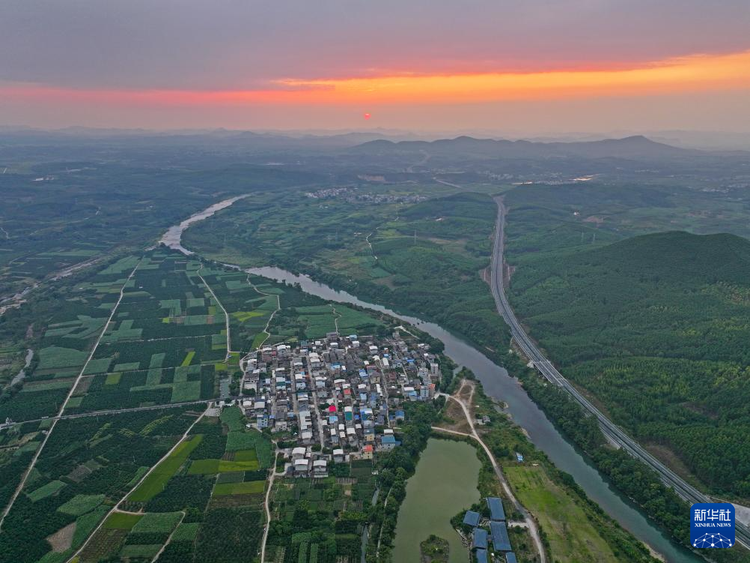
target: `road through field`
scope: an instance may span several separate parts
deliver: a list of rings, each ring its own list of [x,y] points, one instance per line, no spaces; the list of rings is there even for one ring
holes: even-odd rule
[[[189,435],[193,428],[205,415],[206,410],[195,419],[181,437],[168,452],[147,471],[142,477],[128,492],[124,494],[114,507],[102,518],[96,528],[91,532],[83,543],[73,555],[66,562],[71,562],[76,559],[104,524],[109,516],[115,512],[127,512],[120,509],[122,502],[130,496],[148,477],[152,472],[176,450],[180,444],[182,444]]]
[[[18,486],[4,510],[0,519],[0,529],[1,529],[7,515],[18,497],[35,465],[49,438],[68,404],[86,369],[97,350],[102,338],[113,319],[124,296],[125,289],[137,270],[141,263],[142,259],[139,259],[139,261],[130,273],[120,290],[118,299],[115,304],[106,323],[105,323],[84,364],[64,401],[39,447],[35,453]]]

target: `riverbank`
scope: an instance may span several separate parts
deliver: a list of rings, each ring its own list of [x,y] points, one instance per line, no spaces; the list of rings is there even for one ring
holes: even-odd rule
[[[299,284],[304,291],[331,301],[354,304],[364,308],[383,312],[417,326],[422,330],[445,343],[445,353],[459,364],[473,370],[490,397],[508,404],[508,412],[516,423],[526,432],[529,438],[560,470],[569,474],[591,500],[598,504],[608,515],[670,562],[701,561],[697,557],[674,543],[627,500],[612,488],[602,476],[574,446],[568,442],[526,393],[517,380],[509,376],[506,370],[490,360],[487,356],[488,350],[480,351],[448,330],[438,325],[413,316],[400,314],[384,306],[363,301],[351,294],[336,290],[305,275],[297,275],[277,267],[251,268],[251,273],[292,284]],[[518,362],[517,356],[511,355],[506,358]]]
[[[553,561],[564,563],[623,563],[628,562],[655,563],[647,547],[631,535],[605,514],[575,484],[570,477],[559,471],[526,439],[521,430],[510,421],[485,394],[480,383],[473,380],[471,374],[464,371],[460,386],[447,403],[439,429],[457,439],[466,440],[477,449],[483,462],[480,478],[480,492],[483,497],[494,496],[503,499],[508,517],[512,546],[520,561]],[[474,510],[481,511],[485,508],[481,505]]]

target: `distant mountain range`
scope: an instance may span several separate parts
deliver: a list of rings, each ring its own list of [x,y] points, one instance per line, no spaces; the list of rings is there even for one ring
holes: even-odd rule
[[[286,132],[280,131],[259,132],[222,129],[160,131],[141,129],[92,128],[84,127],[69,127],[53,130],[44,130],[26,127],[10,127],[0,126],[0,139],[8,139],[29,144],[33,144],[74,138],[81,141],[102,141],[114,144],[132,144],[139,141],[144,144],[159,145],[192,146],[209,143],[213,145],[229,145],[252,150],[302,149],[319,150],[347,148],[374,140],[391,139],[395,141],[420,139],[418,136],[382,130],[357,132],[325,133]]]
[[[654,141],[639,135],[618,139],[613,139],[585,142],[541,142],[480,139],[465,136],[452,139],[432,141],[411,141],[393,142],[389,140],[375,140],[353,147],[350,151],[356,153],[378,155],[392,155],[424,152],[437,156],[457,156],[465,154],[477,157],[505,159],[539,159],[572,158],[600,159],[604,158],[645,159],[686,158],[709,154],[697,150],[680,148]]]
[[[685,159],[700,156],[748,156],[740,151],[711,152],[676,146],[637,135],[614,139],[588,140],[516,140],[481,138],[465,136],[449,139],[427,140],[418,134],[381,129],[341,132],[267,131],[261,132],[221,129],[155,131],[143,129],[115,129],[75,127],[53,130],[0,126],[0,141],[30,145],[40,145],[75,139],[84,145],[89,144],[119,146],[153,146],[196,147],[205,146],[224,147],[260,153],[293,151],[328,152],[362,156],[393,156],[427,152],[432,156],[441,157],[466,156],[474,158],[507,159],[602,159],[609,158],[638,160]]]

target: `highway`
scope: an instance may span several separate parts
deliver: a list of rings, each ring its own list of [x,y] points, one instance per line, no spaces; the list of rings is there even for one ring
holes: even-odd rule
[[[554,366],[543,354],[519,322],[506,297],[504,285],[504,224],[506,211],[500,196],[496,200],[498,208],[494,245],[491,266],[491,288],[498,310],[510,327],[513,339],[526,356],[533,362],[535,368],[549,381],[565,390],[591,415],[596,417],[604,434],[608,439],[657,472],[664,484],[674,489],[678,495],[691,504],[713,502],[712,499],[685,481],[646,450],[609,419],[574,387]],[[738,521],[736,525],[736,540],[746,548],[750,548],[750,530]],[[689,527],[689,522],[684,523]]]

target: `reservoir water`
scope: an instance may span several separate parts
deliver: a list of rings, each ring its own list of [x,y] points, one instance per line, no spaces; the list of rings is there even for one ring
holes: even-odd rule
[[[432,533],[448,541],[450,546],[449,563],[467,563],[468,553],[458,534],[451,526],[450,519],[461,510],[469,507],[481,498],[477,487],[479,471],[481,466],[474,447],[466,443],[432,438],[420,457],[415,473],[407,482],[405,499],[399,509],[392,561],[420,561],[420,543]]]
[[[547,455],[558,468],[572,475],[578,485],[612,518],[655,551],[668,563],[703,562],[701,558],[675,543],[650,521],[630,502],[614,490],[602,476],[571,443],[566,440],[530,398],[517,380],[471,345],[438,325],[409,315],[401,314],[380,305],[365,302],[346,292],[336,290],[305,275],[296,275],[277,267],[249,268],[250,273],[290,284],[299,284],[304,291],[330,301],[352,304],[368,309],[385,313],[413,325],[443,342],[445,346],[445,353],[458,364],[471,370],[481,382],[488,395],[509,405],[507,411],[516,423],[525,430],[532,443]],[[160,241],[175,249],[187,253],[191,253],[180,245],[182,232],[191,225],[234,203],[238,198],[233,198],[214,205],[171,228]]]

